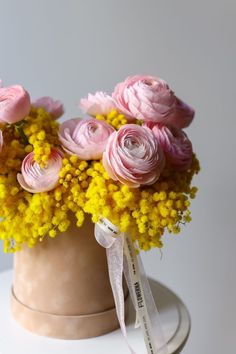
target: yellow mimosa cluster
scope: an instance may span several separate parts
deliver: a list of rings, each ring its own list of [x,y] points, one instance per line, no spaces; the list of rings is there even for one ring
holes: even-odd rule
[[[100,168],[97,168],[98,175],[93,178],[90,183],[86,195],[86,202],[84,206],[84,211],[91,214],[93,222],[97,222],[101,216],[108,218],[111,222],[119,227],[121,231],[129,233],[132,237],[133,241],[138,241],[140,249],[148,250],[152,247],[162,247],[161,237],[166,229],[174,234],[179,233],[181,224],[191,221],[189,208],[190,204],[189,198],[194,198],[197,191],[197,187],[190,187],[191,180],[194,174],[199,171],[199,164],[197,159],[194,155],[191,168],[188,171],[182,172],[171,171],[170,166],[167,166],[161,178],[153,185],[148,187],[132,188],[104,177],[105,172],[102,164],[100,161]]]
[[[127,123],[127,120],[124,115],[119,113],[115,110],[112,110],[111,112],[106,115],[96,115],[96,119],[100,120],[104,120],[105,121],[110,125],[112,126],[117,130],[123,125]]]
[[[59,123],[47,112],[42,108],[36,108],[32,107],[29,116],[25,118],[25,123],[23,127],[23,131],[27,138],[29,143],[32,147],[34,152],[34,158],[37,163],[42,167],[46,166],[50,155],[52,146],[59,146],[58,133]]]
[[[21,171],[21,164],[24,158],[29,152],[34,151],[35,159],[43,169],[46,165],[52,148],[60,145],[58,138],[58,123],[43,108],[32,108],[30,113],[21,124],[1,127],[3,132],[4,144],[0,160],[0,216],[2,220],[0,224],[0,237],[4,242],[4,252],[15,252],[25,244],[31,247],[48,236],[54,238],[60,232],[64,232],[69,228],[73,214],[76,218],[77,227],[82,226],[86,214],[91,215],[91,220],[95,223],[102,217],[107,218],[123,232],[129,233],[132,237],[133,241],[137,241],[141,250],[148,250],[152,247],[162,247],[162,236],[166,230],[176,235],[180,230],[181,225],[191,221],[189,208],[190,204],[190,199],[195,197],[198,188],[191,186],[192,176],[199,172],[199,162],[194,154],[191,166],[187,171],[177,171],[167,164],[158,181],[151,186],[143,186],[139,188],[131,188],[109,178],[103,166],[102,161],[81,161],[77,156],[65,154],[62,163],[57,186],[53,191],[32,194],[22,189],[17,180],[17,173]],[[127,122],[125,117],[114,110],[107,115],[95,117],[106,121],[116,129]]]
[[[6,125],[1,128],[3,136],[4,142],[1,153],[0,162],[0,175],[5,176],[3,175],[18,173],[16,172],[20,171],[22,161],[25,156],[28,152],[32,151],[32,148],[24,144],[24,142],[20,139],[20,135],[18,130],[14,126]]]

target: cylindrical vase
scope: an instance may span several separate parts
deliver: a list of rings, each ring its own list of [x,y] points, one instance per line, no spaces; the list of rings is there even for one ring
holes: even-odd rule
[[[14,277],[11,300],[13,317],[25,328],[40,335],[64,339],[80,339],[98,336],[119,328],[119,324],[116,314],[113,296],[109,279],[107,262],[105,249],[96,242],[94,235],[94,225],[87,218],[82,227],[77,228],[74,221],[68,231],[60,234],[54,239],[47,237],[31,249],[25,247],[14,255]],[[125,297],[127,301],[127,289]]]

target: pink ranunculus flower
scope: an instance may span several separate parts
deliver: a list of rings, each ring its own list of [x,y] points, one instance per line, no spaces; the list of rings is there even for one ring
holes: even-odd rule
[[[125,81],[120,83],[116,86],[112,96],[115,101],[118,110],[130,119],[134,118],[145,121],[152,121],[181,128],[187,127],[191,122],[194,116],[194,110],[179,99],[175,95],[164,80],[155,77],[136,75],[138,76],[128,77]]]
[[[151,185],[157,181],[163,169],[165,162],[163,152],[159,144],[152,131],[148,128],[136,125],[137,124],[126,124],[112,134],[109,139],[104,153],[103,154],[103,163],[106,170],[111,178],[131,187],[137,188],[141,185]]]
[[[185,170],[189,168],[191,164],[193,152],[192,148],[192,144],[187,135],[183,130],[171,127],[163,126],[156,124],[151,126],[148,122],[147,124],[152,130],[163,150],[167,160],[178,170]]]
[[[92,118],[87,118],[85,119],[79,118],[69,120],[65,121],[59,128],[59,138],[65,151],[72,155],[76,155],[82,160],[96,160],[101,158],[106,146],[109,137],[115,130],[112,126],[108,125],[105,121],[99,120]]]
[[[99,91],[101,92],[97,92],[93,95],[89,93],[87,98],[82,98],[79,105],[82,111],[88,114],[88,115],[95,116],[99,114],[101,115],[105,115],[112,111],[112,110],[116,108],[115,102],[114,102],[113,98],[104,92]]]
[[[32,152],[27,155],[24,159],[22,163],[21,172],[17,174],[17,179],[22,188],[27,191],[31,193],[36,193],[45,192],[49,191],[53,189],[57,186],[59,178],[59,173],[62,166],[62,161],[63,155],[61,151],[53,147],[47,166],[45,168],[41,168],[38,163],[34,159],[34,153]]]
[[[64,114],[64,108],[63,103],[59,100],[55,100],[48,96],[43,97],[39,98],[32,103],[32,106],[38,108],[42,107],[43,108],[49,113],[52,115],[54,119],[58,119],[60,117]]]
[[[22,86],[18,85],[15,85],[7,87],[0,87],[0,123],[8,124],[12,124],[22,120],[29,114],[30,108],[30,97],[28,93]]]

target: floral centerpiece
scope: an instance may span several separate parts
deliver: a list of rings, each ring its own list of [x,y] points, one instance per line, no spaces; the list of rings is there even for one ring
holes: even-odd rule
[[[18,85],[0,88],[0,216],[2,220],[0,224],[0,239],[4,240],[4,252],[13,252],[21,250],[23,246],[33,247],[47,238],[56,238],[58,234],[67,230],[71,222],[71,214],[75,215],[77,228],[82,227],[86,215],[90,215],[92,222],[104,228],[117,229],[117,233],[128,235],[137,250],[148,250],[153,247],[161,248],[163,244],[163,235],[165,231],[175,234],[179,233],[182,225],[191,221],[190,210],[190,199],[194,198],[198,188],[191,185],[192,178],[199,170],[199,162],[193,151],[192,144],[184,129],[190,125],[194,116],[194,110],[177,97],[164,80],[150,76],[133,76],[118,84],[115,88],[111,96],[103,92],[98,92],[80,100],[80,107],[88,117],[65,120],[61,125],[57,120],[64,112],[62,103],[46,96],[33,101],[23,87]]]

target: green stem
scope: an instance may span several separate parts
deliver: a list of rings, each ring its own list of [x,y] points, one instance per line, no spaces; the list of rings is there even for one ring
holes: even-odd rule
[[[23,127],[23,125],[15,125],[16,130],[17,130],[20,135],[22,139],[25,144],[26,145],[30,144],[29,143],[28,139],[24,132]]]

